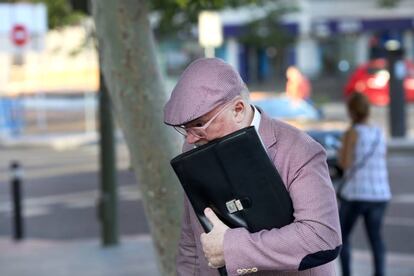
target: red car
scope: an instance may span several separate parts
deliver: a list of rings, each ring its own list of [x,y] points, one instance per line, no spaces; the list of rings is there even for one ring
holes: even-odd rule
[[[386,59],[375,59],[357,67],[350,77],[345,87],[344,92],[345,97],[347,97],[354,92],[359,92],[365,94],[369,99],[372,104],[383,106],[388,105],[390,100],[389,95],[389,80],[390,76],[387,70],[387,63]],[[405,60],[406,70],[406,76],[403,84],[405,92],[405,98],[407,102],[414,102],[414,63],[409,60]]]

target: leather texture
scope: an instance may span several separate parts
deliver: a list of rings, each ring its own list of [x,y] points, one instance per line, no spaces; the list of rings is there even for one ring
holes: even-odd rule
[[[171,163],[186,193],[201,224],[206,232],[210,231],[211,226],[204,214],[204,209],[209,206],[225,224],[232,228],[242,227],[253,233],[266,229],[279,228],[291,223],[293,219],[293,208],[291,199],[279,174],[268,156],[254,127],[252,126],[237,131],[180,155],[173,159]],[[233,200],[239,200],[242,209],[230,212],[226,205]]]

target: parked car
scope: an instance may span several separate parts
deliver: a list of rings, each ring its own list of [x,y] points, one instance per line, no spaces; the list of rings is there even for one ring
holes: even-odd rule
[[[284,94],[280,94],[263,92],[253,92],[249,95],[253,103],[254,104],[259,107],[270,116],[274,118],[282,119],[287,120],[317,120],[321,119],[322,115],[321,111],[317,109],[314,105],[302,99],[294,99]]]
[[[344,89],[344,96],[347,97],[354,92],[359,92],[365,94],[372,104],[383,106],[388,105],[390,100],[389,93],[389,83],[390,75],[387,69],[387,63],[386,59],[374,59],[356,68],[356,69],[351,75]],[[405,76],[403,83],[406,101],[410,102],[414,102],[414,63],[409,60],[404,60],[405,70]]]
[[[338,165],[337,156],[337,151],[341,144],[342,130],[332,129],[332,125],[338,125],[331,122],[322,121],[322,112],[307,101],[289,98],[285,95],[280,95],[264,92],[252,92],[251,95],[252,103],[262,109],[268,115],[273,118],[280,119],[286,122],[304,130],[316,141],[320,143],[325,149],[327,153],[327,161],[331,178],[333,180],[339,179],[342,175],[342,171]],[[327,129],[324,128],[326,125]]]
[[[343,175],[343,170],[339,165],[337,153],[339,148],[341,147],[341,143],[343,131],[337,130],[310,130],[306,132],[316,141],[322,145],[325,149],[327,153],[327,162],[331,179],[334,180],[340,179]]]

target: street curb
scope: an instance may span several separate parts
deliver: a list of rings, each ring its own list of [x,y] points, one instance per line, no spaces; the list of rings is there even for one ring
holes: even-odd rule
[[[410,153],[414,152],[414,139],[412,138],[392,138],[388,140],[387,144],[387,148],[389,152],[394,153],[392,152],[403,153]]]
[[[9,148],[18,148],[41,147],[48,147],[52,148],[56,150],[64,150],[75,149],[82,146],[95,144],[99,143],[99,134],[96,132],[91,132],[89,133],[82,133],[60,134],[41,135],[33,136],[25,136],[17,138],[7,137],[0,137],[0,147]],[[115,137],[116,142],[122,142],[124,138],[121,132],[117,130]]]
[[[98,137],[96,131],[91,133],[77,133],[61,135],[57,134],[48,135],[26,136],[16,138],[10,137],[4,137],[0,139],[0,146],[10,148],[17,147],[50,147],[57,150],[64,150],[76,148],[80,146],[88,144],[97,142]]]
[[[32,147],[50,147],[56,150],[68,150],[77,148],[81,146],[95,144],[99,143],[98,132],[92,132],[90,133],[77,133],[57,135],[56,134],[41,136],[42,135],[34,136],[24,136],[19,138],[7,137],[0,137],[0,147],[10,148],[17,147],[23,148]],[[414,138],[389,138],[387,142],[387,148],[389,153],[410,153],[414,152]],[[124,142],[122,133],[118,130],[116,133],[116,142]]]

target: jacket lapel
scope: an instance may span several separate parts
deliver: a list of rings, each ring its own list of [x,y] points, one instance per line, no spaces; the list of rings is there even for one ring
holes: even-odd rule
[[[263,111],[259,109],[259,110],[261,114],[261,119],[259,127],[259,134],[266,148],[268,149],[272,146],[277,142],[277,136],[278,132],[276,127],[271,118],[266,115]]]

